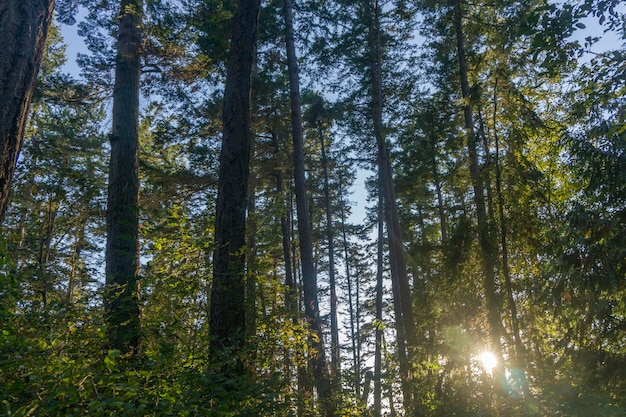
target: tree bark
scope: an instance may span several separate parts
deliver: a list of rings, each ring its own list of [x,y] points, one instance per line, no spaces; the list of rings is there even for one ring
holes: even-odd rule
[[[337,304],[338,302],[336,290],[335,262],[334,257],[334,238],[330,197],[329,183],[328,164],[324,138],[324,133],[321,126],[318,126],[321,151],[321,158],[324,182],[324,197],[326,221],[326,235],[328,247],[329,277],[330,301],[331,337],[331,368],[332,376],[337,384],[339,376],[340,368],[340,357],[339,334],[337,311]]]
[[[328,373],[328,366],[325,354],[321,321],[317,293],[317,280],[314,262],[310,220],[307,205],[307,194],[305,181],[304,144],[300,103],[299,76],[295,47],[293,21],[293,6],[291,0],[284,0],[285,34],[290,97],[294,168],[295,192],[303,286],[305,309],[305,314],[314,335],[311,339],[311,348],[310,355],[313,374],[317,387],[322,414],[329,417],[334,415],[335,405],[332,399],[333,395],[330,379]]]
[[[0,139],[2,143],[0,149],[0,225],[2,224],[8,204],[10,188],[17,160],[23,139],[31,100],[37,75],[43,55],[47,34],[52,20],[54,0],[3,0],[0,4],[0,80]]]
[[[210,337],[210,353],[213,359],[218,362],[223,360],[223,370],[228,371],[230,366],[227,362],[231,358],[236,359],[236,373],[244,373],[241,355],[244,347],[246,321],[245,315],[245,229],[250,157],[252,140],[250,107],[251,83],[260,6],[260,0],[239,0],[232,24],[232,32],[223,103],[223,134],[220,161],[215,227],[215,239],[216,247],[213,257],[213,278],[211,294],[210,321],[209,327]]]
[[[498,81],[496,78],[494,87],[493,102],[494,111],[493,113],[495,154],[494,159],[496,174],[496,191],[498,203],[498,209],[500,224],[500,238],[501,248],[502,270],[504,281],[507,300],[511,322],[511,328],[513,335],[515,350],[515,361],[514,366],[520,373],[523,394],[526,398],[529,389],[525,374],[526,362],[524,346],[521,337],[518,314],[516,303],[514,298],[512,281],[509,266],[508,243],[508,231],[507,222],[505,216],[505,205],[504,196],[502,190],[502,172],[500,162],[500,154],[499,137],[496,126],[497,110],[497,101]]]
[[[358,306],[355,308],[353,299],[352,284],[352,277],[350,265],[350,260],[348,250],[348,243],[346,227],[345,205],[344,203],[342,181],[339,182],[339,195],[341,207],[341,222],[342,238],[344,257],[346,280],[348,291],[351,342],[353,362],[355,377],[355,398],[360,398],[361,380],[361,376],[360,343],[357,343],[359,328],[359,315]],[[358,290],[357,292],[357,303],[358,304]]]
[[[139,187],[138,164],[138,137],[140,65],[142,39],[140,26],[142,19],[142,0],[122,0],[120,4],[119,23],[113,97],[112,132],[110,136],[111,152],[109,175],[107,210],[106,278],[105,293],[105,313],[108,326],[108,343],[110,349],[117,349],[126,354],[131,354],[139,349],[140,321],[138,277],[139,269],[138,204]]]
[[[412,306],[411,288],[410,288],[400,226],[388,146],[386,142],[383,120],[382,57],[380,22],[380,6],[376,0],[373,9],[368,0],[366,10],[366,15],[369,20],[368,46],[370,58],[371,96],[371,102],[370,106],[375,136],[378,148],[378,160],[380,183],[380,192],[383,196],[385,219],[387,230],[391,270],[392,274],[392,291],[394,295],[394,307],[396,315],[400,369],[403,380],[403,391],[405,407],[408,411],[412,403],[411,392],[409,385],[409,358],[407,354],[405,341],[410,351],[417,346],[416,329]]]
[[[457,42],[457,51],[459,66],[459,74],[463,103],[463,108],[467,145],[470,161],[470,174],[473,186],[479,237],[479,244],[482,263],[483,277],[483,283],[486,301],[488,323],[490,327],[491,343],[491,348],[498,361],[498,365],[494,370],[496,378],[496,389],[500,390],[506,381],[504,372],[501,339],[504,330],[501,322],[500,305],[499,297],[496,291],[496,279],[494,259],[495,249],[489,231],[483,184],[478,162],[476,136],[474,126],[473,111],[470,93],[462,18],[461,0],[454,0],[454,20]]]
[[[374,374],[374,398],[373,407],[374,417],[382,417],[382,363],[383,323],[382,319],[383,307],[383,290],[384,246],[384,221],[383,198],[379,192],[378,207],[378,231],[377,254],[376,296],[375,308],[376,312],[375,343]]]

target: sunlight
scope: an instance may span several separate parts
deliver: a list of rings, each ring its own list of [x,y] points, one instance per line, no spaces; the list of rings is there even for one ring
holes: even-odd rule
[[[494,354],[488,351],[484,351],[479,355],[479,359],[483,366],[488,372],[489,372],[493,371],[491,370],[496,367],[498,362],[497,359]]]

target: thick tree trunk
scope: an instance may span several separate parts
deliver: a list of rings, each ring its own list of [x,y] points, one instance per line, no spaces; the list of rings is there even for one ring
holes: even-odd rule
[[[333,395],[328,370],[323,340],[322,325],[317,294],[317,281],[314,263],[311,229],[307,204],[307,196],[305,180],[304,149],[304,142],[300,104],[299,75],[295,47],[293,21],[293,8],[291,0],[284,0],[284,8],[286,37],[285,35],[289,83],[291,112],[291,121],[293,144],[294,174],[297,216],[305,310],[306,317],[315,336],[311,340],[311,363],[319,397],[322,414],[329,417],[334,415],[335,404],[332,399]]]
[[[213,277],[210,308],[210,354],[214,361],[224,361],[224,370],[228,371],[230,366],[226,361],[232,358],[237,360],[237,372],[243,373],[243,364],[239,355],[244,347],[245,325],[245,228],[250,156],[252,141],[250,107],[251,81],[260,8],[260,0],[239,0],[232,24],[232,32],[223,105],[223,135],[220,162],[215,227],[215,239],[216,247],[213,257]]]
[[[491,341],[491,347],[498,360],[498,365],[495,369],[496,382],[496,389],[500,390],[505,382],[501,337],[503,333],[500,311],[500,301],[496,289],[496,279],[494,258],[495,250],[489,231],[483,184],[478,162],[477,147],[469,85],[462,19],[461,0],[455,0],[454,4],[455,18],[455,28],[457,40],[457,48],[461,89],[464,104],[463,107],[467,145],[470,161],[470,173],[473,186],[479,236],[479,243],[483,273],[483,284],[485,293],[487,312],[487,319],[490,327]]]
[[[12,178],[23,138],[34,86],[43,55],[46,37],[52,19],[54,0],[3,0],[0,4],[0,71],[0,144],[0,224],[1,226],[7,208]]]
[[[110,136],[111,152],[108,189],[105,306],[106,321],[108,325],[108,343],[110,348],[119,350],[126,354],[138,350],[140,337],[138,276],[139,270],[138,203],[139,186],[138,165],[138,135],[140,64],[142,37],[141,39],[142,0],[123,0],[120,5],[117,51],[113,97],[112,132]]]

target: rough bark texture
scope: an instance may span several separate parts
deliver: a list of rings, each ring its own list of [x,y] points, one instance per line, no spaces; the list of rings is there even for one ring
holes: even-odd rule
[[[473,186],[479,237],[479,243],[483,274],[483,284],[485,293],[487,312],[487,319],[490,327],[491,341],[491,347],[498,360],[498,365],[494,371],[497,380],[496,389],[500,389],[505,382],[501,337],[503,333],[500,311],[500,300],[496,292],[495,255],[495,249],[489,231],[484,192],[484,186],[479,168],[477,150],[477,141],[474,127],[473,110],[471,102],[462,18],[461,0],[455,0],[454,6],[455,12],[455,28],[457,40],[457,52],[459,64],[459,74],[462,95],[464,103],[463,107],[467,145],[470,163],[470,173]]]
[[[108,347],[127,353],[132,353],[138,349],[140,332],[138,279],[139,267],[138,206],[139,183],[138,170],[138,132],[140,63],[142,38],[140,29],[143,5],[141,0],[123,0],[120,5],[119,25],[113,97],[112,130],[110,137],[111,153],[109,172],[107,211],[106,279],[105,296],[105,315],[108,326]]]
[[[224,96],[223,111],[223,135],[220,162],[215,230],[216,249],[213,256],[213,277],[210,313],[210,337],[211,355],[217,360],[224,359],[223,354],[234,358],[244,348],[245,316],[245,239],[246,205],[252,137],[251,130],[250,101],[252,68],[254,59],[260,4],[260,0],[240,0],[233,21],[231,42]]]
[[[297,216],[305,310],[306,317],[315,336],[311,340],[310,360],[318,392],[322,413],[329,417],[334,415],[335,405],[332,400],[332,392],[331,383],[328,373],[328,366],[325,354],[323,339],[322,325],[317,294],[317,281],[314,261],[311,229],[307,204],[307,196],[305,180],[304,149],[304,143],[300,102],[299,77],[294,38],[293,19],[293,8],[291,0],[284,0],[284,8],[286,35],[286,47],[289,82],[293,147],[294,173]]]
[[[34,85],[42,58],[46,39],[52,16],[54,0],[3,0],[0,4],[0,71],[0,139],[2,143],[0,147],[0,224],[2,223],[7,207],[12,178],[23,138]]]

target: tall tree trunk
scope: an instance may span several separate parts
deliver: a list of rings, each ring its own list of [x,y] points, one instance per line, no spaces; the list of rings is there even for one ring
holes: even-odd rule
[[[52,241],[54,234],[59,207],[59,198],[58,194],[53,196],[49,196],[46,209],[44,233],[39,245],[38,258],[38,266],[40,277],[42,280],[42,295],[45,314],[48,314],[48,296],[53,291],[54,285],[52,281],[52,275],[48,273],[48,264],[50,259],[52,247]]]
[[[526,363],[524,346],[521,337],[517,308],[513,293],[513,288],[509,265],[508,244],[508,233],[507,222],[505,216],[505,205],[504,196],[502,190],[502,172],[500,162],[500,154],[499,137],[496,126],[497,118],[497,96],[498,84],[497,79],[495,81],[493,99],[493,116],[495,153],[494,160],[496,175],[496,192],[497,196],[499,213],[502,271],[510,317],[515,349],[515,359],[513,368],[517,370],[521,379],[521,386],[524,396],[528,396],[528,385],[525,374]]]
[[[7,207],[12,178],[23,139],[34,86],[42,58],[48,30],[52,20],[54,0],[3,0],[0,4],[0,71],[0,144],[0,225],[2,224]]]
[[[331,372],[336,384],[339,378],[340,366],[340,357],[339,334],[337,311],[337,304],[338,302],[336,290],[335,264],[334,255],[334,237],[332,219],[329,184],[328,163],[325,145],[324,134],[321,126],[318,126],[321,151],[321,156],[324,184],[324,198],[326,221],[326,234],[328,249],[329,275],[330,303],[331,335]]]
[[[341,224],[346,280],[348,291],[349,312],[350,322],[350,330],[352,350],[353,364],[355,376],[355,398],[360,398],[361,373],[360,360],[360,350],[357,346],[357,339],[359,330],[357,320],[358,322],[358,312],[354,305],[352,287],[352,277],[350,265],[350,260],[348,250],[348,243],[346,227],[345,205],[343,197],[343,191],[342,182],[340,179],[339,186],[339,196],[341,207]]]
[[[112,132],[110,136],[111,152],[109,175],[107,210],[106,279],[105,294],[105,311],[108,328],[108,343],[110,348],[119,350],[125,353],[131,353],[139,349],[140,327],[140,319],[138,277],[139,269],[138,204],[139,187],[138,164],[138,141],[139,91],[141,68],[140,63],[142,39],[140,26],[142,21],[142,0],[122,0],[120,4],[115,80],[113,95]]]
[[[374,371],[374,401],[373,405],[374,417],[382,417],[382,367],[383,319],[382,315],[383,311],[383,297],[384,253],[384,215],[382,194],[379,193],[378,206],[378,231],[377,254],[377,266],[375,316],[376,320],[375,333],[375,348]]]
[[[291,231],[290,218],[288,214],[292,210],[288,202],[288,198],[285,194],[284,185],[284,174],[281,168],[275,170],[276,180],[276,187],[277,197],[287,203],[281,209],[280,223],[281,227],[283,255],[285,271],[285,284],[287,288],[285,295],[285,305],[290,315],[296,315],[298,307],[297,304],[297,288],[292,269],[291,238]],[[278,156],[280,152],[280,147],[277,136],[274,132],[271,132],[272,142],[275,154]]]
[[[319,397],[322,414],[329,417],[334,415],[335,405],[332,399],[333,395],[328,370],[323,340],[322,325],[317,294],[317,281],[314,263],[311,228],[307,203],[307,196],[305,180],[304,151],[304,141],[300,103],[299,74],[295,48],[293,20],[293,6],[291,0],[284,0],[285,34],[290,97],[293,146],[294,172],[297,216],[305,310],[305,314],[314,335],[311,341],[311,363]]]
[[[368,0],[365,13],[369,21],[368,46],[370,59],[371,95],[371,115],[373,120],[374,134],[378,148],[378,159],[380,183],[380,192],[383,198],[392,276],[392,290],[394,294],[394,306],[396,313],[399,359],[404,388],[404,402],[407,410],[411,407],[412,403],[409,386],[409,360],[404,342],[405,340],[410,350],[417,346],[415,321],[413,313],[411,291],[408,278],[405,255],[403,246],[388,146],[386,142],[383,123],[382,55],[380,23],[380,7],[377,0],[372,8]]]
[[[213,280],[212,284],[209,331],[210,335],[210,354],[214,361],[223,361],[222,371],[242,374],[244,370],[241,356],[244,346],[246,321],[245,315],[245,229],[250,157],[252,140],[250,107],[251,83],[260,8],[260,0],[239,0],[232,24],[231,40],[223,102],[223,133],[219,172],[215,227],[215,236],[216,248],[213,255]],[[233,358],[237,361],[235,370],[227,361]]]
[[[473,186],[479,236],[479,243],[483,273],[483,283],[487,307],[487,319],[490,327],[491,347],[498,360],[498,365],[495,369],[496,382],[496,389],[500,390],[506,382],[504,371],[501,338],[504,330],[502,325],[500,311],[500,301],[496,289],[496,279],[494,259],[495,249],[490,235],[484,193],[484,188],[478,161],[476,137],[474,126],[473,114],[468,77],[468,73],[462,19],[461,0],[455,0],[454,4],[455,20],[455,28],[457,40],[457,52],[459,64],[459,74],[464,105],[463,106],[467,145],[470,161],[470,174]]]

